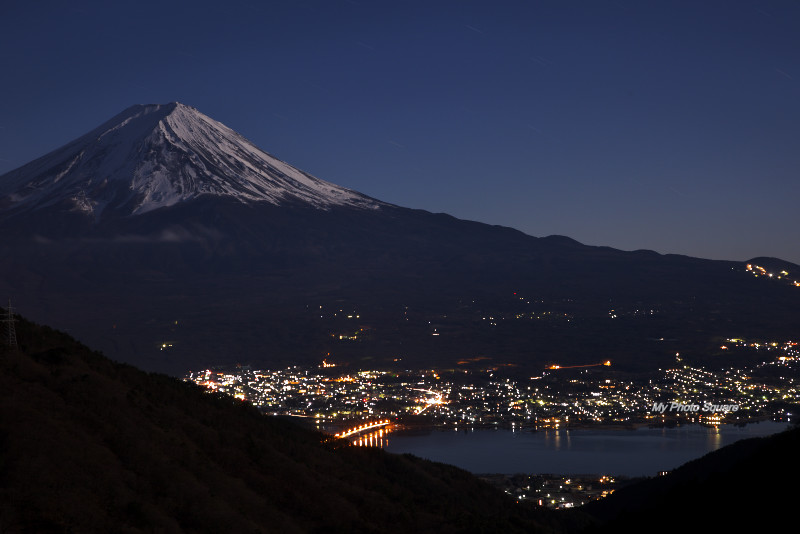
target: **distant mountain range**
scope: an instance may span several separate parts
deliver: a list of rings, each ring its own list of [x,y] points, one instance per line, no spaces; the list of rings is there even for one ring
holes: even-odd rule
[[[66,330],[118,360],[177,375],[198,367],[239,362],[265,366],[330,359],[367,366],[399,361],[408,366],[447,365],[479,357],[488,365],[510,364],[527,373],[551,362],[578,363],[609,359],[623,368],[642,369],[667,364],[679,350],[688,357],[720,359],[719,340],[729,337],[788,338],[797,333],[800,267],[773,259],[758,259],[760,267],[788,274],[758,278],[741,263],[587,246],[562,236],[536,238],[514,230],[396,206],[316,178],[264,152],[233,131],[187,105],[173,104],[131,107],[84,136],[0,178],[0,295],[10,296],[22,312]]]

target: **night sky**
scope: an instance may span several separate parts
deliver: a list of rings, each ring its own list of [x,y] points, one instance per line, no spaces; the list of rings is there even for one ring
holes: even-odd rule
[[[270,153],[318,177],[392,203],[515,228],[536,236],[563,234],[588,244],[735,260],[771,255],[799,263],[800,193],[800,3],[795,1],[590,1],[582,2],[292,1],[3,2],[0,17],[0,174],[11,170],[83,134],[133,104],[181,101],[230,126]]]

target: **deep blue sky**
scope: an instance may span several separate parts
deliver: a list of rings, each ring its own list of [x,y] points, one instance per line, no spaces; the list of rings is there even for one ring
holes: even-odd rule
[[[319,177],[393,203],[516,228],[536,236],[563,234],[588,244],[742,260],[763,254],[799,262],[800,182],[800,3],[793,1],[560,1],[454,2],[434,1],[192,1],[82,2],[4,2],[0,19],[0,173],[6,172],[72,140],[134,103],[184,102],[235,129],[272,154]]]

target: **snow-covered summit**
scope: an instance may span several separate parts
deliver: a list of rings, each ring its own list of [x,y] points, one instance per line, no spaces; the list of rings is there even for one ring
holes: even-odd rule
[[[206,195],[231,197],[242,202],[301,203],[325,210],[338,205],[372,210],[385,204],[359,193],[316,178],[268,154],[234,131],[191,107],[176,102],[163,105],[138,105],[131,107],[75,141],[0,177],[0,210],[28,211],[59,205],[99,217],[106,209],[124,215],[137,215]]]

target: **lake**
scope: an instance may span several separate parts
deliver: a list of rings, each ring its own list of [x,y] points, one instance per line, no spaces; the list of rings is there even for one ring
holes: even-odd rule
[[[741,439],[774,434],[789,427],[788,423],[763,422],[740,427],[725,424],[718,428],[693,425],[670,428],[641,428],[634,430],[544,430],[535,432],[523,431],[480,429],[464,431],[433,430],[429,432],[391,433],[384,448],[391,453],[410,453],[420,457],[454,465],[475,473],[503,473],[608,474],[630,476],[652,476],[663,470],[670,470],[712,451]]]

